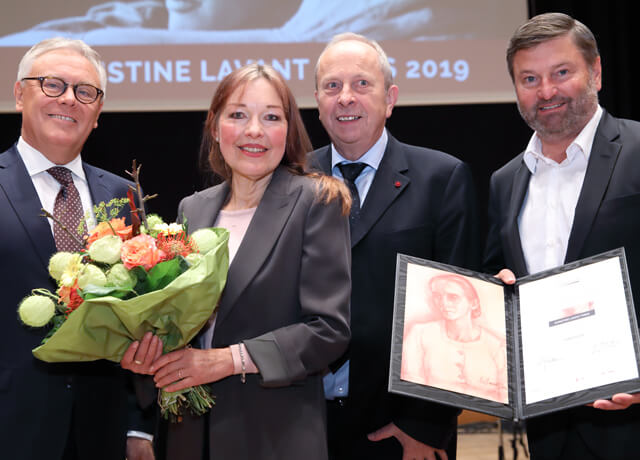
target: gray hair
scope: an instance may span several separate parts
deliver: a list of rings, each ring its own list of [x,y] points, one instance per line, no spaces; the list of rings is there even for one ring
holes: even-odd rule
[[[22,58],[19,64],[17,76],[17,81],[21,81],[23,78],[28,77],[35,60],[46,53],[58,50],[71,50],[86,58],[94,67],[99,77],[100,83],[100,88],[106,95],[107,75],[106,70],[99,54],[92,48],[81,40],[59,37],[46,39],[36,44],[28,50]]]
[[[587,26],[572,17],[562,13],[545,13],[533,17],[518,28],[510,40],[506,56],[508,68],[512,81],[514,80],[513,61],[516,53],[523,49],[528,49],[550,40],[569,34],[588,65],[592,66],[599,55],[597,44],[594,36]]]
[[[340,42],[349,41],[356,41],[364,43],[372,48],[376,51],[381,71],[384,77],[384,86],[386,92],[393,84],[393,76],[390,63],[386,54],[380,45],[374,40],[369,39],[362,35],[349,32],[348,32],[335,35],[322,51],[316,63],[315,70],[315,88],[318,89],[318,64],[325,53],[332,47]]]

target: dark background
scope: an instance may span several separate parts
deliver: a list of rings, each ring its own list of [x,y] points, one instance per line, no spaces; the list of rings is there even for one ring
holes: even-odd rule
[[[198,169],[198,150],[206,112],[143,112],[139,113],[102,113],[99,122],[99,128],[92,133],[83,150],[83,158],[90,163],[122,175],[135,157],[142,166],[142,183],[147,193],[158,193],[159,197],[148,203],[150,210],[159,213],[168,221],[175,219],[179,199],[203,187],[209,179]],[[396,107],[386,126],[396,138],[404,142],[443,150],[469,163],[475,176],[483,232],[485,228],[489,174],[522,150],[527,144],[531,131],[520,118],[515,104],[471,104],[464,105]],[[637,46],[640,41],[632,32],[631,1],[547,0],[529,0],[530,15],[553,11],[565,12],[586,24],[594,33],[599,45],[603,67],[603,88],[600,94],[600,104],[615,116],[640,120],[640,99],[637,85],[632,85],[632,76],[638,76]],[[0,152],[11,146],[19,135],[21,121],[19,114],[0,114]],[[320,123],[316,109],[304,109],[302,114],[315,148],[328,143],[328,138]],[[496,74],[508,71],[504,68],[496,68]],[[18,63],[2,63],[17,67]]]

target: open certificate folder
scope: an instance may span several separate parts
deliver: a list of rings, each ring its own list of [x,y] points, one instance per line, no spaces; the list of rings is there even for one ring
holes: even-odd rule
[[[504,286],[496,277],[404,255],[398,254],[389,391],[434,401],[510,419],[522,419],[609,398],[614,394],[640,391],[640,351],[638,330],[624,252],[622,248],[518,279],[514,286]]]

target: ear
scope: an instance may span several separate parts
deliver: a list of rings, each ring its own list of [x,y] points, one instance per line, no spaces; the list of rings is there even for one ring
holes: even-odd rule
[[[101,111],[103,107],[103,102],[101,101],[98,109],[94,123],[93,128],[94,129],[98,127],[98,119],[101,113]]]
[[[16,109],[18,112],[22,112],[23,106],[23,89],[22,84],[20,81],[16,81],[15,85],[14,86],[14,93],[16,104]]]
[[[318,90],[317,89],[314,91],[314,95],[316,102],[317,107],[321,106],[320,105],[319,100]],[[320,119],[320,114],[319,117]]]
[[[387,106],[386,113],[386,118],[389,118],[391,115],[394,107],[397,102],[399,91],[398,87],[396,85],[392,85],[388,90],[386,96],[386,102]]]
[[[602,74],[601,59],[599,55],[594,62],[593,66],[592,66],[591,70],[596,87],[598,91],[600,91],[602,86]]]

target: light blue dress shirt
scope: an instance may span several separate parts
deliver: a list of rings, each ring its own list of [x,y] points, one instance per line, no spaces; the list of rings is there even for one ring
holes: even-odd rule
[[[385,128],[382,134],[376,143],[361,157],[356,162],[364,163],[367,165],[355,181],[355,183],[360,199],[360,203],[361,209],[364,204],[367,195],[385,151],[389,137]],[[323,379],[325,395],[326,399],[342,398],[348,396],[349,382],[349,361],[346,361],[335,373],[329,372]],[[332,153],[332,175],[339,178],[343,178],[340,170],[337,165],[341,163],[353,163],[340,155],[332,143],[331,149]]]

